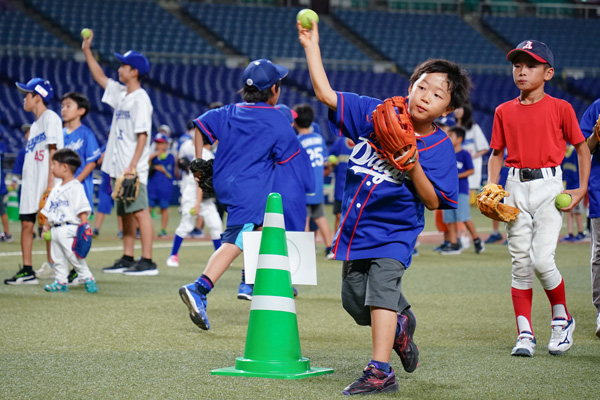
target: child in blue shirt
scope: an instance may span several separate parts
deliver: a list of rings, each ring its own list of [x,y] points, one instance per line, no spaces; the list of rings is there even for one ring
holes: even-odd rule
[[[458,171],[458,184],[459,188],[458,203],[457,209],[443,210],[443,219],[448,228],[448,233],[449,243],[442,246],[440,253],[445,255],[454,254],[460,254],[461,248],[458,242],[457,226],[457,222],[463,222],[472,236],[476,254],[478,254],[484,251],[484,244],[478,236],[475,226],[470,216],[469,185],[468,177],[474,173],[474,167],[471,155],[461,147],[466,134],[465,128],[457,126],[448,129],[448,134],[453,144],[456,157],[456,163]]]
[[[167,236],[166,227],[168,223],[168,209],[172,195],[175,164],[175,159],[173,154],[167,152],[169,146],[168,137],[162,133],[158,133],[153,140],[157,150],[149,156],[151,166],[150,169],[148,183],[148,197],[150,209],[158,206],[161,210],[161,229],[157,237],[163,237]]]
[[[392,348],[399,356],[406,372],[412,372],[417,368],[419,351],[413,340],[416,320],[401,289],[402,276],[410,264],[417,237],[424,227],[424,209],[456,208],[458,194],[456,162],[453,146],[446,134],[434,124],[435,119],[450,113],[468,99],[471,84],[466,72],[453,62],[442,60],[429,60],[418,66],[411,75],[408,96],[408,107],[416,134],[419,156],[413,168],[406,174],[395,169],[385,160],[380,159],[372,146],[373,130],[372,113],[382,101],[378,99],[334,91],[331,87],[324,69],[320,53],[318,24],[313,21],[312,30],[307,30],[297,23],[300,42],[304,48],[310,74],[316,97],[329,107],[329,121],[337,135],[349,137],[355,144],[349,162],[342,205],[343,215],[334,243],[335,259],[344,261],[342,275],[342,302],[345,309],[359,325],[370,326],[373,346],[372,356],[359,379],[346,387],[342,393],[348,395],[394,392],[398,390],[395,374],[390,364]]]

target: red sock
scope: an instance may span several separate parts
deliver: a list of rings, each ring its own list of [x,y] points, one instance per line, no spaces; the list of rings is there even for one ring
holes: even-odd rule
[[[529,325],[529,329],[533,336],[533,330],[531,322],[532,298],[533,293],[533,289],[522,290],[511,287],[511,293],[515,315],[517,322],[518,333],[528,330],[524,327],[519,325],[519,317],[524,317]]]
[[[566,297],[564,281],[562,278],[560,284],[555,288],[551,290],[545,290],[547,296],[553,309],[553,319],[555,316],[555,306],[564,306],[564,312],[566,313],[567,319],[571,319],[570,313],[569,315],[566,304]]]

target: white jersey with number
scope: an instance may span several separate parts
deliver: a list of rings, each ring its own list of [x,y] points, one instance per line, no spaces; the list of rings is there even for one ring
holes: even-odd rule
[[[54,187],[50,193],[44,207],[41,212],[46,216],[50,225],[68,224],[77,225],[81,223],[79,216],[80,213],[85,212],[89,215],[92,210],[83,185],[77,179],[74,179],[64,184],[62,182]]]
[[[137,145],[138,134],[146,133],[147,137],[142,154],[137,164],[136,169],[141,183],[147,185],[149,166],[149,159],[152,130],[152,117],[153,109],[150,98],[145,90],[141,88],[127,94],[127,87],[109,78],[102,101],[113,108],[114,112],[103,164],[102,171],[107,173],[114,178],[121,176],[124,170],[129,166]]]
[[[61,119],[54,111],[47,109],[31,126],[27,143],[22,175],[22,181],[20,202],[19,209],[19,214],[32,214],[38,212],[39,202],[44,192],[48,185],[48,175],[50,172],[49,145],[56,145],[57,150],[63,148],[64,142]]]

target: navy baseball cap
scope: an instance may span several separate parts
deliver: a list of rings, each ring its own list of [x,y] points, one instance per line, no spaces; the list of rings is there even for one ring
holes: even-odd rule
[[[514,58],[520,53],[525,53],[531,56],[537,61],[541,63],[547,63],[552,67],[554,64],[554,59],[553,54],[546,44],[535,40],[527,40],[522,42],[514,49],[510,51],[507,55],[507,60],[513,62]]]
[[[129,65],[134,68],[137,69],[140,75],[144,75],[148,73],[150,69],[150,64],[147,58],[142,54],[134,50],[130,50],[124,54],[114,53],[115,57],[123,64]]]
[[[294,110],[287,106],[287,105],[282,104],[280,105],[276,105],[275,108],[277,109],[284,114],[284,115],[288,120],[290,124],[290,125],[294,123],[295,119],[298,117],[298,113]]]
[[[249,86],[253,86],[262,91],[270,87],[288,75],[288,69],[282,66],[274,64],[269,60],[265,59],[259,59],[250,62],[243,72],[242,77],[244,84]]]
[[[47,102],[53,98],[54,94],[52,86],[50,82],[42,78],[37,77],[32,79],[26,84],[21,83],[17,82],[15,84],[19,91],[26,93],[30,93],[34,92],[38,94]]]

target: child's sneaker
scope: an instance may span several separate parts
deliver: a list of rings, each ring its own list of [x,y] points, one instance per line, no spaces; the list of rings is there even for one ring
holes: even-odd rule
[[[156,263],[148,261],[141,259],[134,263],[131,267],[123,271],[123,275],[132,276],[138,275],[141,276],[155,276],[159,274]]]
[[[502,241],[503,239],[502,235],[498,232],[494,232],[496,233],[492,233],[485,242],[486,244],[490,244]]]
[[[55,277],[55,272],[51,265],[47,262],[44,262],[39,269],[35,271],[36,276],[40,279],[54,279]]]
[[[195,227],[189,235],[192,238],[196,239],[205,237],[205,235],[201,229],[196,228]]]
[[[552,355],[562,355],[572,346],[573,338],[573,333],[575,326],[575,322],[573,316],[570,320],[560,319],[553,319],[551,323],[552,332],[548,347],[549,353]]]
[[[69,272],[68,277],[68,286],[77,286],[84,282],[79,276],[75,269],[73,269]]]
[[[122,273],[126,270],[131,267],[135,264],[135,263],[136,262],[127,260],[122,257],[119,259],[117,259],[113,265],[109,267],[104,268],[101,270],[105,273]]]
[[[461,254],[461,247],[459,243],[453,244],[451,243],[441,249],[440,254],[445,255],[454,255]]]
[[[88,293],[96,293],[98,292],[98,288],[94,278],[90,278],[84,281],[85,288]]]
[[[4,232],[0,234],[0,242],[4,242],[9,243],[13,242],[14,240],[13,236],[9,233]]]
[[[393,348],[400,358],[405,371],[411,373],[417,368],[419,355],[419,350],[413,339],[414,332],[416,328],[416,319],[413,313],[409,308],[397,315],[397,324],[400,328],[400,333],[395,339]]]
[[[159,238],[163,238],[167,236],[167,234],[166,230],[162,229],[161,229],[158,235]]]
[[[570,233],[568,235],[559,240],[559,242],[563,243],[567,242],[571,242],[574,241],[575,237]]]
[[[238,293],[237,298],[241,300],[246,300],[250,301],[252,300],[253,292],[253,285],[247,284],[245,282],[241,282],[238,289]]]
[[[531,333],[527,332],[523,332],[518,336],[516,344],[513,348],[511,352],[511,356],[531,357],[534,355],[536,344],[536,339]]]
[[[200,328],[204,330],[210,330],[210,325],[206,313],[206,306],[207,302],[206,295],[201,294],[197,289],[196,283],[191,283],[180,288],[179,293],[182,300],[189,310],[190,320]]]
[[[171,255],[167,258],[166,263],[167,266],[170,267],[179,267],[178,255],[176,253],[175,255]]]
[[[59,281],[55,281],[51,284],[45,285],[44,290],[48,292],[68,292],[69,290],[67,284],[60,283]]]
[[[332,250],[332,247],[326,247],[325,252],[325,256],[327,260],[333,260],[335,256],[335,255]]]
[[[433,251],[440,252],[446,247],[451,244],[450,243],[449,241],[444,241],[442,244],[434,248]]]
[[[32,271],[26,271],[25,268],[21,268],[16,275],[11,278],[4,280],[4,283],[8,285],[34,284],[38,284],[39,282],[34,272]]]
[[[95,238],[99,236],[99,229],[95,228],[93,230],[93,237]]]
[[[473,242],[476,254],[479,254],[484,252],[485,250],[485,246],[483,242],[482,242],[480,238],[478,238],[473,241]]]
[[[357,380],[345,388],[342,393],[344,395],[362,395],[382,393],[389,393],[398,391],[398,386],[393,368],[387,373],[377,368],[370,362],[363,371],[363,375]]]

